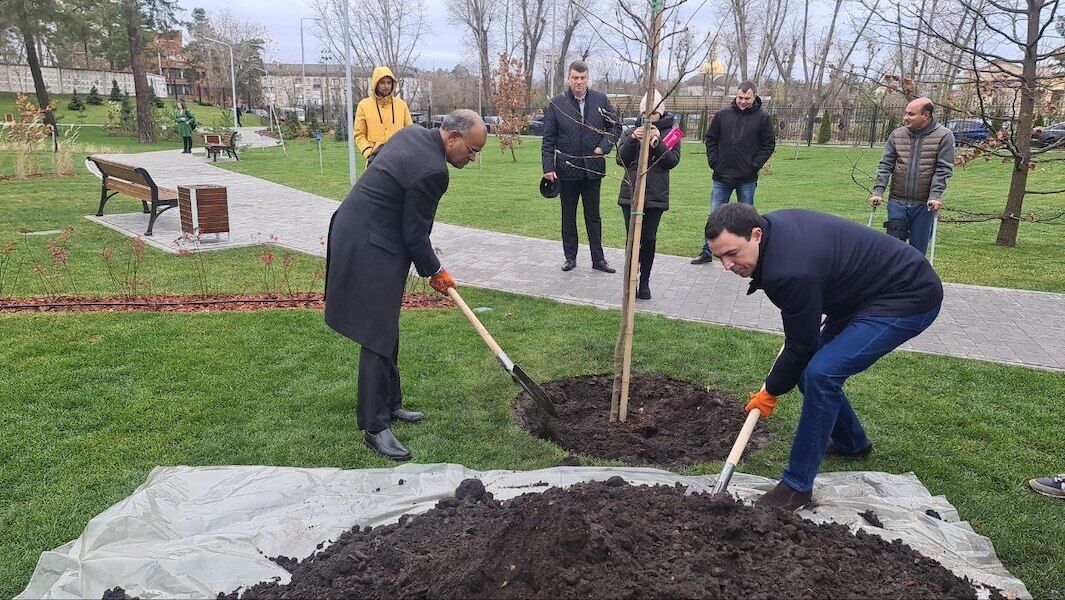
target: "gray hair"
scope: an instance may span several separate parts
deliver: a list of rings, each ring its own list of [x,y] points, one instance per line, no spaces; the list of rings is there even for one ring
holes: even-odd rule
[[[484,125],[482,118],[474,111],[469,109],[458,109],[447,115],[441,124],[441,130],[447,132],[456,131],[465,136],[474,128],[479,125],[483,127]]]

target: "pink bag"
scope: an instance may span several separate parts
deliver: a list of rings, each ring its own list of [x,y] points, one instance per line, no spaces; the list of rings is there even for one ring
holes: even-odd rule
[[[671,150],[683,139],[683,132],[678,127],[674,127],[662,138],[661,143],[665,144],[666,147]]]

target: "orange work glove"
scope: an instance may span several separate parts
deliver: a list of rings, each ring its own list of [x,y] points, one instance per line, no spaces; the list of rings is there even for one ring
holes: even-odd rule
[[[770,416],[777,404],[777,397],[768,393],[764,388],[758,392],[750,393],[750,400],[744,409],[748,412],[756,408],[760,410],[760,418],[766,418]]]
[[[443,295],[447,296],[447,290],[450,288],[456,288],[457,284],[447,270],[442,268],[437,274],[430,277],[429,282],[430,286]]]

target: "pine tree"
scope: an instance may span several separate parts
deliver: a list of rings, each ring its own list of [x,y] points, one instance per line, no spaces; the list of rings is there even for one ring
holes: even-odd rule
[[[121,98],[121,106],[120,121],[125,129],[132,131],[135,125],[135,119],[133,106],[127,91]]]
[[[103,100],[99,93],[97,88],[94,84],[90,90],[88,94],[85,102],[90,105],[103,105]]]
[[[112,85],[109,97],[109,100],[115,102],[122,102],[122,93],[118,85],[117,80],[113,79],[112,81]]]
[[[68,104],[68,109],[72,111],[79,111],[84,110],[85,106],[83,101],[80,98],[78,94],[76,89],[74,88],[72,96]]]
[[[334,131],[334,139],[339,142],[343,142],[347,140],[348,133],[346,116],[345,111],[340,111],[337,120]]]
[[[820,126],[817,137],[817,144],[825,144],[830,141],[832,132],[831,129],[832,126],[830,117],[826,108],[823,113]]]
[[[149,99],[149,103],[156,108],[163,108],[164,104],[163,100],[158,97],[155,91],[155,87],[149,84],[148,91]]]

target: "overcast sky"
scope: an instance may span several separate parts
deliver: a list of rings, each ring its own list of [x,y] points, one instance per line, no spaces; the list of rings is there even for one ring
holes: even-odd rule
[[[210,13],[227,8],[235,17],[265,26],[274,43],[265,59],[272,61],[300,63],[300,17],[311,17],[315,14],[305,0],[216,0],[212,2],[203,0],[178,0],[178,4],[185,10],[182,19],[189,19],[193,8],[203,7]],[[431,32],[422,45],[419,64],[429,67],[452,67],[464,58],[461,49],[448,47],[437,34],[445,29],[446,23],[443,0],[424,0]],[[316,63],[320,54],[320,44],[314,36],[312,23],[307,20],[304,24],[305,55],[307,63]],[[352,25],[357,26],[356,15],[352,14]]]

